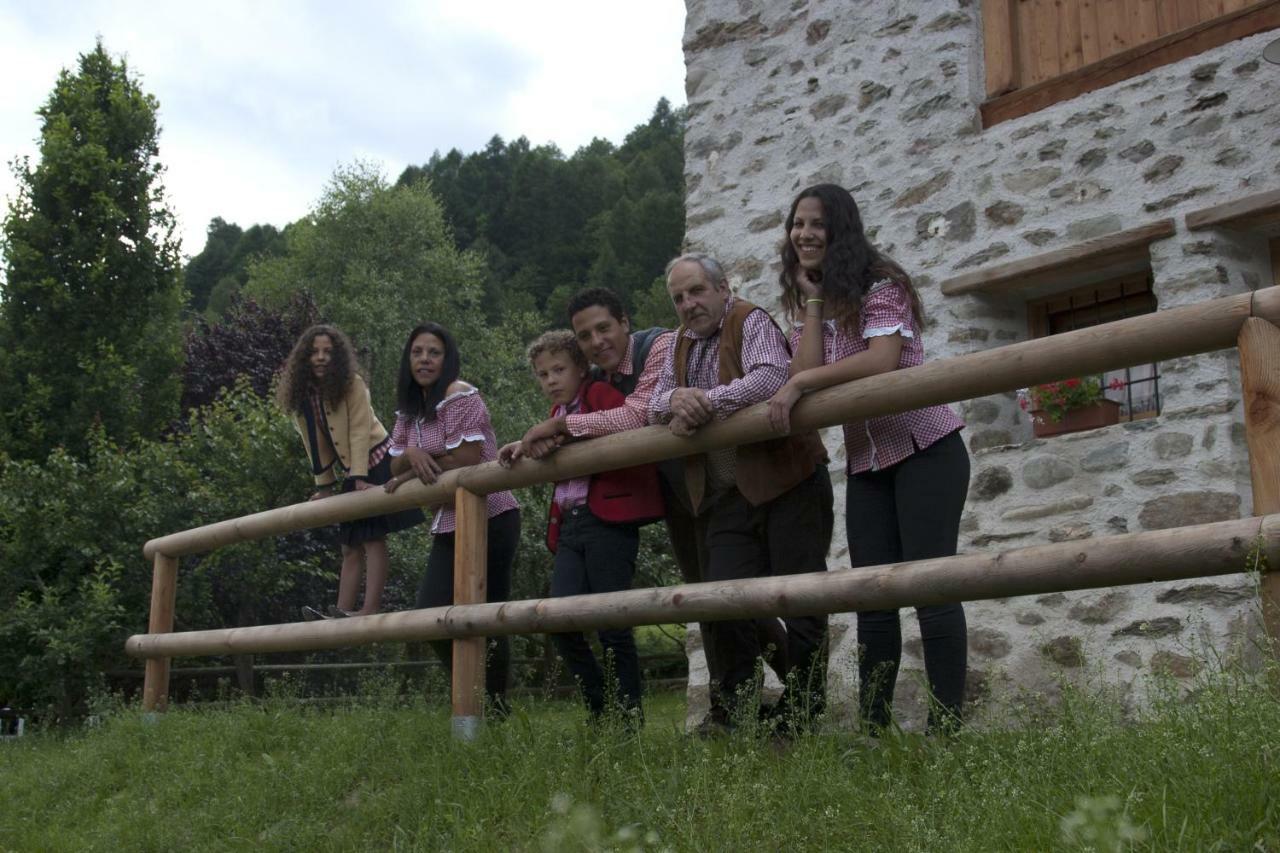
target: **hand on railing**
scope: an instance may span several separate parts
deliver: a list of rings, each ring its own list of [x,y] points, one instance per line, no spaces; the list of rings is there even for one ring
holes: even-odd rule
[[[768,413],[770,422],[774,429],[782,434],[790,434],[790,415],[791,411],[803,393],[793,377],[768,401]]]
[[[683,437],[688,437],[693,435],[697,431],[697,426],[690,423],[685,419],[679,416],[675,416],[669,423],[668,426],[672,434]]]
[[[327,490],[318,490],[311,495],[308,499],[310,501],[317,501],[331,496],[336,493],[334,488],[331,484]]]
[[[421,448],[410,447],[405,450],[403,458],[407,460],[413,473],[423,483],[429,485],[435,482],[443,470],[438,461],[429,453]]]
[[[525,455],[521,441],[516,441],[507,444],[500,448],[497,455],[497,462],[504,468],[510,468],[516,460],[517,461]]]
[[[711,421],[714,417],[715,413],[714,407],[707,393],[702,388],[678,388],[672,392],[670,399],[670,407],[674,420],[684,420],[689,427],[696,428]]]
[[[530,428],[523,437],[520,443],[522,449],[520,454],[535,459],[542,459],[550,455],[563,444],[568,436],[563,416],[548,419]]]

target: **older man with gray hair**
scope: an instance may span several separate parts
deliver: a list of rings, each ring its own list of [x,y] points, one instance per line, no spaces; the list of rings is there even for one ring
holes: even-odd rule
[[[815,431],[679,459],[665,467],[676,494],[696,516],[704,580],[713,581],[823,571],[833,525],[832,495],[825,450]],[[696,253],[679,256],[667,266],[667,289],[681,323],[649,403],[651,421],[668,424],[676,435],[690,435],[704,425],[771,398],[787,380],[790,352],[783,333],[765,310],[733,296],[720,263],[708,255]],[[783,618],[787,628],[785,690],[775,712],[780,725],[789,730],[806,726],[824,706],[826,616]],[[740,712],[756,704],[756,663],[762,652],[753,623],[749,619],[707,623],[707,642],[718,660],[723,713],[704,722],[703,733],[727,732],[740,721]]]

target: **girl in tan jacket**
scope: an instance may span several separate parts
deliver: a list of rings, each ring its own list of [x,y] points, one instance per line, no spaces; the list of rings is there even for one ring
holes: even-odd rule
[[[390,480],[389,435],[372,409],[368,387],[360,375],[352,347],[346,336],[334,326],[316,325],[303,332],[284,365],[276,401],[293,419],[304,445],[318,489],[309,499],[316,500],[340,493],[376,488]],[[329,607],[328,617],[367,615],[379,612],[388,569],[385,535],[425,520],[420,510],[414,509],[339,524],[339,535],[343,557],[336,607]],[[327,615],[309,606],[302,608],[304,619],[323,618]],[[355,610],[363,566],[365,593],[362,606]],[[339,486],[337,474],[339,467],[344,472]]]

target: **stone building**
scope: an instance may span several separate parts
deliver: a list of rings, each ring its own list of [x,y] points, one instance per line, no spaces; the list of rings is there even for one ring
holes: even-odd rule
[[[949,0],[689,0],[685,38],[688,108],[686,159],[688,245],[722,258],[737,292],[778,313],[777,261],[786,210],[799,188],[827,180],[847,186],[858,200],[871,237],[913,275],[929,319],[924,341],[930,359],[960,355],[1135,313],[1165,309],[1276,284],[1280,278],[1280,246],[1275,225],[1280,192],[1280,67],[1263,61],[1264,47],[1280,35],[1280,3],[1204,3],[1198,17],[1176,19],[1189,3],[1146,3],[1152,21],[1106,22],[1100,4]],[[1235,349],[1107,374],[1122,383],[1120,424],[1040,439],[1013,392],[958,404],[973,462],[972,488],[962,526],[961,551],[1011,548],[1249,516],[1251,500]],[[1063,683],[1105,683],[1139,702],[1154,672],[1191,680],[1208,649],[1223,659],[1254,664],[1260,623],[1255,588],[1245,575],[969,604],[971,694],[978,719],[1022,698],[1052,698]],[[908,726],[919,725],[923,663],[915,620],[907,609],[898,707]],[[852,616],[833,619],[832,687],[847,714],[857,685]],[[843,453],[835,430],[828,432],[839,517],[843,518]],[[1246,214],[1219,226],[1219,205],[1241,204]],[[830,566],[839,568],[847,555],[840,524]],[[1082,9],[1095,18],[1046,21],[1043,14],[1075,14]]]

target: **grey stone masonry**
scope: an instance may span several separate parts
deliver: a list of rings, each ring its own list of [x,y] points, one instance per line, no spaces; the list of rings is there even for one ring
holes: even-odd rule
[[[938,283],[959,273],[1028,257],[1162,218],[1173,218],[1177,233],[1149,246],[1158,311],[1257,288],[1272,281],[1264,239],[1216,230],[1188,232],[1183,217],[1192,210],[1280,187],[1280,68],[1259,60],[1274,32],[1248,37],[984,130],[978,107],[984,97],[981,3],[970,0],[792,0],[689,0],[684,44],[687,68],[687,245],[721,258],[738,293],[778,312],[778,250],[789,203],[801,188],[820,181],[843,184],[858,200],[869,236],[912,274],[925,306],[925,352],[935,360],[1028,339],[1026,295],[945,297]],[[1161,363],[1159,416],[1087,432],[1037,439],[1013,392],[957,403],[974,464],[960,550],[993,550],[1153,530],[1248,515],[1251,509],[1237,354],[1232,350]],[[1190,679],[1210,646],[1220,659],[1255,664],[1250,641],[1260,630],[1256,598],[1244,575],[968,604],[972,714],[978,720],[1026,691],[1052,696],[1064,681],[1102,680],[1142,700],[1153,673]],[[829,685],[834,710],[853,715],[857,645],[852,614],[836,616]],[[906,618],[898,710],[909,727],[923,716],[923,663],[915,620]],[[840,519],[843,515],[844,452],[837,429],[827,431]],[[848,565],[843,523],[838,523],[829,566]]]

